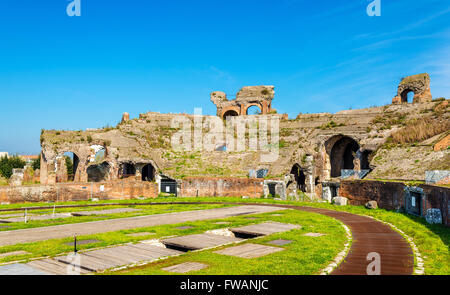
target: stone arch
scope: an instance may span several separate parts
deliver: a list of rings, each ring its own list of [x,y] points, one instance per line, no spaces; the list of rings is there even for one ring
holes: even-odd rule
[[[351,137],[343,135],[332,136],[325,144],[326,154],[326,161],[325,174],[326,172],[325,178],[329,178],[340,177],[342,169],[361,170],[361,157],[360,146],[358,142]]]
[[[240,114],[240,110],[236,107],[232,107],[230,108],[224,109],[222,113],[222,118],[225,119],[229,116],[239,116]]]
[[[136,168],[134,164],[130,162],[125,162],[120,165],[121,177],[122,178],[126,178],[131,177],[136,175]]]
[[[408,92],[409,93],[413,91],[414,95],[412,103],[417,103],[428,102],[432,101],[432,97],[430,89],[430,76],[426,73],[415,75],[402,78],[402,79],[398,86],[397,95],[393,98],[392,102],[393,104],[406,103],[408,102],[407,97]]]
[[[302,192],[306,192],[306,178],[305,169],[303,169],[298,163],[294,164],[290,172],[291,175],[294,175],[294,178],[297,184],[297,189],[301,190]]]
[[[107,162],[105,161],[99,164],[93,164],[89,166],[88,167],[86,171],[87,173],[88,178],[88,182],[98,182],[105,181],[110,179],[110,173],[111,165]]]
[[[154,166],[150,163],[149,163],[144,166],[143,166],[141,174],[142,176],[142,181],[155,181],[156,170]]]
[[[413,103],[415,94],[415,91],[411,89],[405,89],[400,95],[402,104],[403,103]],[[411,92],[413,95],[413,97],[410,97]]]
[[[257,107],[259,110],[259,114],[262,114],[263,110],[263,108],[261,104],[257,103],[252,103],[247,105],[246,104],[244,114],[247,115],[249,115],[249,109],[254,108],[252,107]]]

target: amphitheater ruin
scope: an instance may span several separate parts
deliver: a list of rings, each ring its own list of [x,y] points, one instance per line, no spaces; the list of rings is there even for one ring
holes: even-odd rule
[[[140,197],[156,197],[163,192],[186,197],[205,196],[243,196],[252,198],[272,196],[284,199],[316,199],[329,201],[338,196],[348,197],[351,204],[360,204],[376,197],[377,188],[371,196],[359,196],[357,192],[374,189],[380,182],[357,182],[362,179],[407,181],[423,180],[429,171],[449,171],[448,131],[440,133],[419,145],[391,146],[392,134],[406,127],[408,122],[425,118],[431,122],[449,124],[448,99],[432,100],[429,74],[422,74],[404,78],[400,83],[392,104],[355,110],[346,110],[334,113],[299,114],[295,119],[289,119],[287,114],[279,114],[271,107],[275,95],[274,86],[255,86],[243,87],[231,101],[223,91],[212,92],[210,98],[217,108],[217,117],[224,120],[230,117],[258,118],[258,114],[279,119],[279,156],[277,161],[270,163],[260,161],[260,151],[228,151],[225,143],[218,140],[215,151],[174,151],[171,146],[171,139],[178,129],[171,124],[174,118],[194,119],[194,115],[147,112],[132,120],[127,112],[123,114],[121,122],[115,127],[79,131],[43,130],[41,136],[41,163],[39,188],[20,188],[0,195],[3,201],[19,200],[25,195],[34,200],[50,200],[55,198],[54,185],[64,186],[68,199],[75,199],[86,187],[99,196],[111,198]],[[444,224],[448,219],[448,188],[444,193],[444,197],[433,187],[425,187],[421,190],[429,195],[421,214],[425,214],[425,209],[438,206],[443,213]],[[384,201],[378,196],[380,205],[393,209],[405,206],[401,195]],[[201,116],[203,133],[209,131],[208,119],[216,116]],[[69,152],[72,158],[72,171],[67,170],[66,156]],[[248,114],[251,107],[257,108],[256,116]],[[408,101],[408,93],[414,93],[413,101]],[[394,190],[404,191],[404,183]],[[438,181],[448,181],[448,176],[443,176]],[[432,194],[440,195],[434,203],[433,199]],[[445,146],[434,151],[435,146]],[[380,192],[386,190],[381,185]]]

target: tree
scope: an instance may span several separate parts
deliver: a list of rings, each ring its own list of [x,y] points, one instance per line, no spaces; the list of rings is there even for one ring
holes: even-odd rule
[[[35,170],[36,172],[36,170],[40,169],[40,157],[37,159],[33,160],[32,165],[33,170]]]
[[[73,169],[73,161],[71,157],[67,156],[65,156],[65,162],[67,171],[67,175],[69,176],[73,174],[74,174]]]
[[[5,156],[0,159],[0,175],[8,179],[12,176],[12,170],[16,168],[22,168],[24,167],[26,163],[21,159],[17,156],[9,157]]]

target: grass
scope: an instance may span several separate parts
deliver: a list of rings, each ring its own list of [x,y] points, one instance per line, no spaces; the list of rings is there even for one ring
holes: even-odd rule
[[[428,118],[423,119],[416,119],[411,121],[407,123],[407,126],[398,131],[394,132],[392,135],[392,139],[393,143],[401,144],[405,144],[419,142],[423,141],[436,135],[440,134],[449,130],[450,128],[450,121],[446,120],[440,120]]]
[[[250,259],[221,255],[214,252],[220,249],[235,246],[234,244],[202,251],[188,252],[180,256],[170,258],[142,266],[127,269],[116,272],[107,272],[104,274],[151,275],[162,275],[175,274],[161,270],[162,268],[185,262],[199,262],[208,265],[206,269],[189,273],[189,275],[195,274],[210,275],[288,275],[299,274],[304,275],[317,274],[328,265],[343,248],[346,241],[345,231],[339,222],[329,217],[313,213],[290,210],[276,212],[283,216],[272,216],[275,212],[256,215],[251,215],[262,217],[256,221],[254,220],[249,221],[242,217],[227,218],[226,221],[233,223],[226,226],[234,226],[252,223],[259,223],[268,220],[301,225],[302,228],[283,233],[275,234],[261,238],[248,240],[243,243],[253,243],[272,246],[266,242],[278,239],[292,240],[292,243],[280,247],[285,250],[261,257]],[[326,236],[316,237],[307,237],[302,235],[309,232],[324,233]]]
[[[397,226],[401,230],[413,239],[424,259],[425,274],[434,275],[450,275],[450,256],[449,252],[450,238],[450,228],[440,225],[428,225],[424,219],[410,215],[382,209],[373,210],[369,210],[361,206],[336,206],[324,203],[311,203],[291,201],[279,201],[271,199],[243,199],[239,197],[198,197],[196,198],[166,198],[146,200],[121,200],[120,203],[124,204],[134,202],[150,202],[154,203],[163,202],[199,202],[258,203],[282,204],[299,205],[324,208],[340,211],[344,211],[355,214],[371,216]],[[48,205],[47,203],[38,203],[39,206]],[[18,207],[22,204],[7,205]],[[78,204],[73,202],[63,204]],[[104,203],[112,201],[101,201]]]
[[[283,247],[287,250],[249,261],[215,254],[208,250],[203,252],[189,252],[176,258],[171,258],[160,263],[177,263],[178,259],[186,261],[192,259],[211,262],[217,267],[208,269],[206,273],[225,274],[313,274],[326,267],[342,249],[346,241],[345,232],[340,223],[332,218],[318,214],[293,210],[284,210],[264,214],[252,215],[252,217],[260,217],[256,220],[251,220],[241,216],[212,220],[200,221],[139,228],[130,230],[124,230],[76,237],[80,240],[93,239],[100,241],[92,244],[78,245],[80,251],[90,249],[171,236],[194,234],[225,227],[236,227],[269,220],[303,225],[302,228],[285,233],[281,233],[250,241],[249,242],[262,244],[275,239],[288,239],[294,241],[290,244]],[[73,250],[72,246],[65,244],[74,241],[70,238],[58,239],[0,247],[0,253],[16,251],[26,251],[31,254],[11,256],[0,258],[0,263],[19,261],[26,262],[33,258],[59,255],[69,253]],[[126,234],[151,231],[155,235],[140,237],[131,237]],[[327,234],[324,236],[315,238],[301,236],[308,232],[317,232]],[[151,271],[138,268],[133,270],[138,273],[144,271],[146,274]],[[192,226],[193,228],[185,230],[176,229],[181,226]],[[231,222],[226,225],[214,224],[219,221]],[[276,213],[282,216],[271,216]],[[130,268],[126,273],[131,272]],[[156,267],[152,264],[148,266]]]
[[[75,217],[59,218],[47,220],[31,220],[26,223],[22,222],[7,223],[3,225],[9,226],[4,228],[0,228],[0,232],[21,229],[33,228],[57,225],[79,223],[102,220],[122,218],[149,215],[195,210],[209,209],[216,208],[226,207],[229,205],[209,205],[205,204],[195,205],[189,205],[187,204],[182,206],[178,205],[169,205],[153,206],[149,205],[145,206],[127,206],[130,208],[140,209],[141,211],[118,213],[103,215],[79,216]],[[54,213],[65,213],[81,211],[88,211],[121,208],[125,206],[103,206],[99,207],[89,207],[67,208],[57,208]],[[53,210],[51,209],[47,209],[43,210],[38,210],[28,211],[28,214],[36,214],[40,215],[47,214],[52,214]],[[10,212],[0,212],[0,220],[3,215],[18,213],[16,214],[23,214],[23,211],[14,211]]]

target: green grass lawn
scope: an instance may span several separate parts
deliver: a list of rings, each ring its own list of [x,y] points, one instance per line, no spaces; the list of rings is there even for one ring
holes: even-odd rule
[[[424,219],[410,215],[381,209],[373,210],[369,210],[361,206],[336,206],[324,203],[307,203],[291,201],[278,201],[271,199],[243,199],[239,197],[224,197],[220,198],[214,197],[198,197],[196,198],[164,198],[140,200],[123,200],[119,201],[113,200],[100,201],[103,203],[119,202],[122,204],[137,202],[146,203],[150,202],[154,203],[163,202],[225,202],[234,203],[238,202],[245,203],[260,203],[283,204],[317,207],[334,210],[343,211],[355,214],[371,216],[392,224],[396,226],[406,234],[413,239],[424,259],[425,274],[437,274],[450,275],[450,255],[449,251],[450,239],[450,229],[442,225],[428,225]],[[19,208],[24,206],[24,204],[1,205],[0,208]],[[30,203],[25,206],[48,206],[48,203]],[[66,205],[75,204],[81,204],[77,202],[70,202],[66,203],[60,203]],[[98,202],[86,202],[82,204],[95,204]]]
[[[213,252],[226,247],[231,247],[237,244],[233,244],[213,249],[189,252],[181,255],[145,265],[115,272],[107,272],[103,274],[116,274],[141,275],[174,274],[162,270],[162,268],[185,262],[198,262],[208,265],[206,269],[189,273],[189,274],[224,275],[304,275],[317,274],[328,265],[343,248],[347,240],[344,229],[338,221],[332,218],[318,214],[293,210],[276,212],[283,216],[272,216],[274,212],[256,215],[251,215],[262,217],[257,220],[249,220],[244,217],[234,217],[225,219],[232,222],[228,227],[268,221],[274,221],[301,225],[302,229],[295,229],[288,232],[275,234],[260,238],[247,240],[242,243],[254,243],[271,246],[267,242],[278,239],[292,240],[292,243],[282,246],[286,250],[260,257],[249,259],[222,255]],[[325,234],[325,236],[317,237],[307,237],[302,234],[311,232]]]
[[[22,222],[6,223],[0,224],[8,227],[0,228],[0,231],[7,231],[21,229],[32,228],[56,225],[86,222],[122,218],[149,215],[178,212],[183,211],[199,210],[217,208],[228,207],[231,205],[213,205],[207,204],[165,205],[151,206],[153,205],[132,206],[134,205],[127,206],[126,204],[119,206],[81,207],[73,208],[56,208],[55,213],[65,213],[81,211],[93,211],[120,208],[133,208],[140,209],[141,211],[118,213],[101,215],[83,216],[78,216],[63,218],[59,218],[47,220],[31,220],[26,223]],[[27,214],[52,214],[53,210],[51,209],[45,209],[41,210],[29,210]],[[1,220],[3,215],[18,213],[23,214],[23,210],[19,211],[0,212],[0,218]]]

